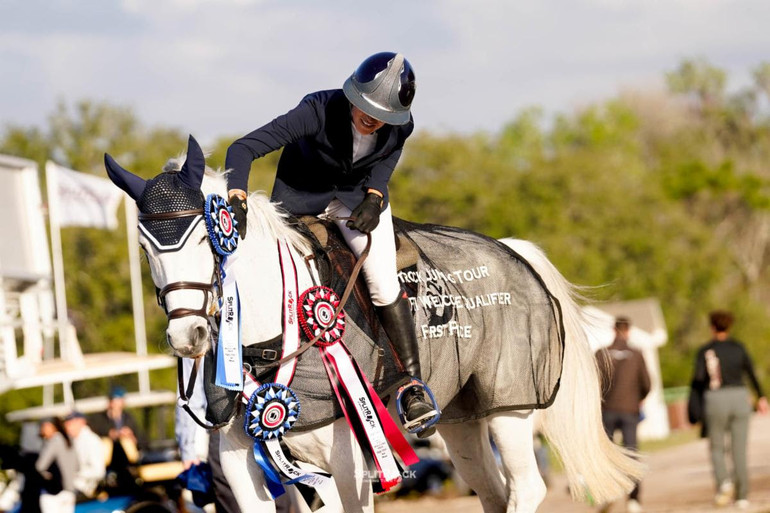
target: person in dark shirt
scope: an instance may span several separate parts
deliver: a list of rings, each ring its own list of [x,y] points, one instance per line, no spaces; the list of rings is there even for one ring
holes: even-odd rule
[[[131,491],[137,487],[134,466],[137,462],[139,449],[143,448],[144,442],[138,424],[132,415],[124,409],[125,403],[125,389],[121,387],[112,387],[108,395],[108,405],[107,410],[89,417],[88,422],[95,433],[110,443],[112,447],[112,455],[107,467],[107,478],[108,486],[114,486],[126,491]]]
[[[758,397],[757,410],[764,415],[768,413],[768,402],[756,377],[750,357],[742,344],[730,336],[730,329],[733,323],[732,313],[725,311],[715,311],[708,314],[713,338],[697,352],[692,388],[704,395],[705,405],[705,421],[708,427],[709,447],[717,490],[714,503],[721,506],[726,505],[735,498],[737,506],[743,509],[748,508],[748,475],[746,454],[751,406],[747,390],[744,384],[744,376],[748,378]],[[725,433],[730,433],[733,467],[733,480],[729,479],[725,461]]]
[[[371,234],[371,250],[362,267],[370,295],[394,350],[406,373],[415,378],[421,378],[418,346],[410,306],[397,278],[395,242],[389,200],[388,183],[402,152],[403,145],[414,129],[410,108],[415,92],[415,77],[411,64],[400,54],[383,52],[368,57],[345,82],[342,89],[319,91],[306,95],[297,107],[232,143],[227,152],[226,161],[229,197],[241,236],[245,237],[247,230],[247,183],[252,161],[282,147],[271,198],[293,215],[314,215],[325,214],[334,219],[349,218],[335,221],[351,250],[359,257],[366,246],[367,234]],[[406,427],[417,427],[439,414],[426,399],[422,389],[416,386],[407,389],[402,400],[406,411]],[[435,430],[431,427],[421,432],[421,436],[429,436]]]
[[[651,382],[644,358],[638,350],[629,347],[630,320],[625,317],[618,317],[615,321],[615,340],[606,350],[599,351],[596,355],[602,381],[602,420],[607,435],[612,439],[617,430],[621,430],[623,446],[635,451],[638,449],[637,436],[637,428],[640,421],[640,405],[651,389]],[[633,513],[641,511],[639,500],[640,488],[638,482],[628,497],[627,511]]]

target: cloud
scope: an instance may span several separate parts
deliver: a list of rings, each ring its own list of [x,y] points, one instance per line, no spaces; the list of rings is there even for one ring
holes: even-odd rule
[[[726,1],[671,0],[666,2],[596,0],[523,2],[504,0],[427,0],[419,2],[400,0],[379,3],[248,0],[124,0],[120,2],[16,1],[0,6],[0,69],[7,78],[0,86],[0,107],[5,121],[41,125],[59,97],[71,101],[90,97],[133,107],[145,123],[178,126],[203,138],[244,133],[292,107],[309,91],[338,87],[366,55],[383,50],[402,51],[413,64],[419,83],[414,109],[418,127],[462,131],[498,129],[522,108],[538,103],[551,112],[616,93],[621,86],[659,84],[663,72],[674,68],[684,57],[703,56],[745,83],[749,69],[768,57],[762,51],[770,46],[770,34],[762,24],[770,17],[770,4],[760,0]]]

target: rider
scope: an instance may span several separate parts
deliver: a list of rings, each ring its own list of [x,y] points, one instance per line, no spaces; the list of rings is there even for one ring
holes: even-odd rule
[[[247,183],[252,161],[280,148],[284,148],[279,161],[271,199],[294,215],[318,215],[324,213],[333,218],[352,217],[351,221],[335,221],[346,242],[358,258],[363,251],[367,241],[366,233],[371,233],[371,252],[362,266],[371,297],[396,355],[409,375],[417,379],[421,376],[418,345],[409,304],[397,278],[395,241],[387,185],[401,154],[404,143],[414,129],[410,108],[415,92],[415,77],[411,65],[401,54],[382,52],[368,57],[345,82],[342,89],[320,91],[309,94],[294,109],[232,143],[227,152],[226,167],[232,171],[228,174],[228,194],[241,237],[246,235]],[[404,392],[403,401],[408,426],[419,425],[438,414],[419,386],[411,386]],[[435,429],[429,428],[421,432],[420,436],[429,436]]]

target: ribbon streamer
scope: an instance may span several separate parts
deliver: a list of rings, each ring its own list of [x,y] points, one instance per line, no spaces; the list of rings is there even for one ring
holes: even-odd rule
[[[222,296],[220,308],[220,322],[217,353],[216,385],[231,390],[243,391],[241,327],[240,304],[236,277],[233,266],[238,256],[234,254],[223,258],[222,269]]]

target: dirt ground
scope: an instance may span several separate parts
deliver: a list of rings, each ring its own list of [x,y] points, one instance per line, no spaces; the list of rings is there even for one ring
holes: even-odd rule
[[[645,512],[660,513],[732,512],[738,510],[734,507],[717,508],[712,504],[714,488],[706,440],[700,440],[650,453],[647,457],[649,472],[642,482],[641,499]],[[749,509],[744,511],[770,513],[770,416],[762,417],[755,415],[751,422],[749,448],[749,471],[751,482],[749,497],[751,504]],[[432,497],[383,501],[376,506],[379,513],[482,513],[478,498],[471,496],[441,499]],[[566,477],[554,474],[545,500],[539,509],[538,513],[586,513],[598,511],[599,507],[573,502],[566,491]],[[614,504],[610,510],[614,513],[625,512],[625,503],[621,501]]]

